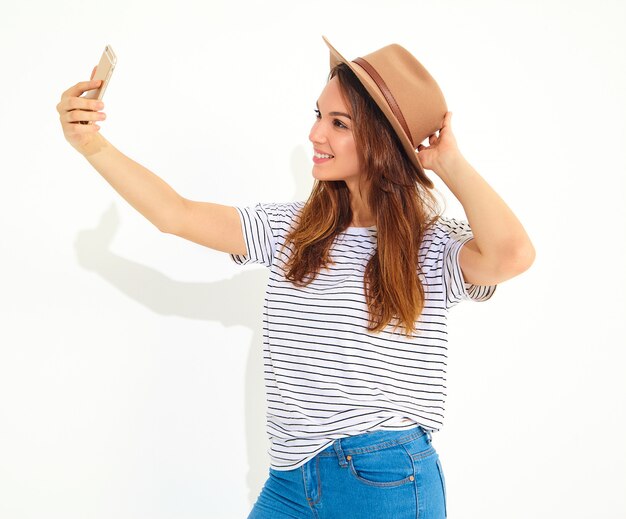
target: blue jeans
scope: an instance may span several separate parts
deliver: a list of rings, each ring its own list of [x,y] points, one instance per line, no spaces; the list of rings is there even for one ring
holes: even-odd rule
[[[446,515],[446,499],[445,480],[439,457],[431,442],[431,433],[420,426],[400,431],[382,430],[339,439],[299,468],[287,471],[269,470],[269,476],[248,518],[253,519],[313,518],[318,519],[410,519],[444,519]]]

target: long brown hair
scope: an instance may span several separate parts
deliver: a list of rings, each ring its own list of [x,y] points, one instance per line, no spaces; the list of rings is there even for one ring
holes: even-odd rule
[[[330,71],[328,81],[337,75],[342,96],[351,110],[353,131],[359,164],[365,179],[370,186],[367,201],[374,216],[377,228],[377,249],[366,267],[364,278],[364,288],[369,315],[368,331],[380,332],[393,320],[394,330],[403,325],[406,335],[413,335],[416,321],[423,311],[425,297],[424,290],[418,275],[418,252],[426,229],[436,221],[440,212],[437,198],[418,181],[416,166],[411,162],[388,120],[351,70],[341,62]],[[287,234],[286,242],[291,242],[291,254],[285,265],[285,277],[297,286],[306,286],[316,277],[320,269],[331,263],[329,251],[335,237],[349,226],[353,217],[350,202],[350,193],[344,181],[316,181],[310,195],[301,211],[298,225]]]

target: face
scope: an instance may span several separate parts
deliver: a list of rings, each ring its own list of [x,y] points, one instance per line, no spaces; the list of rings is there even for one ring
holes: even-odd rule
[[[343,180],[350,184],[357,182],[360,173],[355,142],[352,131],[353,127],[348,108],[341,95],[338,77],[333,77],[324,88],[317,103],[316,120],[310,132],[309,138],[314,147],[313,166],[313,177],[320,180]],[[329,158],[317,158],[316,153],[333,156]]]

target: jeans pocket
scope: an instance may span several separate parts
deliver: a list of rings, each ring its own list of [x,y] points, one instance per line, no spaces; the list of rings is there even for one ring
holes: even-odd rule
[[[390,447],[374,451],[355,454],[345,457],[348,461],[350,470],[353,476],[362,483],[367,485],[379,487],[395,487],[414,481],[414,472],[413,463],[410,455],[401,444]]]
[[[438,471],[440,478],[443,491],[444,507],[445,518],[446,516],[447,518],[447,502],[446,489],[445,478],[439,457],[437,457],[437,465]]]

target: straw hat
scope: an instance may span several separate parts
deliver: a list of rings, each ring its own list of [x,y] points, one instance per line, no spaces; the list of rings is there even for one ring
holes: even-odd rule
[[[349,66],[380,108],[390,122],[413,163],[417,166],[421,183],[430,189],[435,186],[426,175],[417,155],[417,146],[442,127],[444,117],[447,111],[447,106],[442,92],[435,80],[418,60],[399,44],[392,44],[352,61],[346,60],[330,43],[325,36],[321,36],[330,50],[330,68],[342,62]]]

